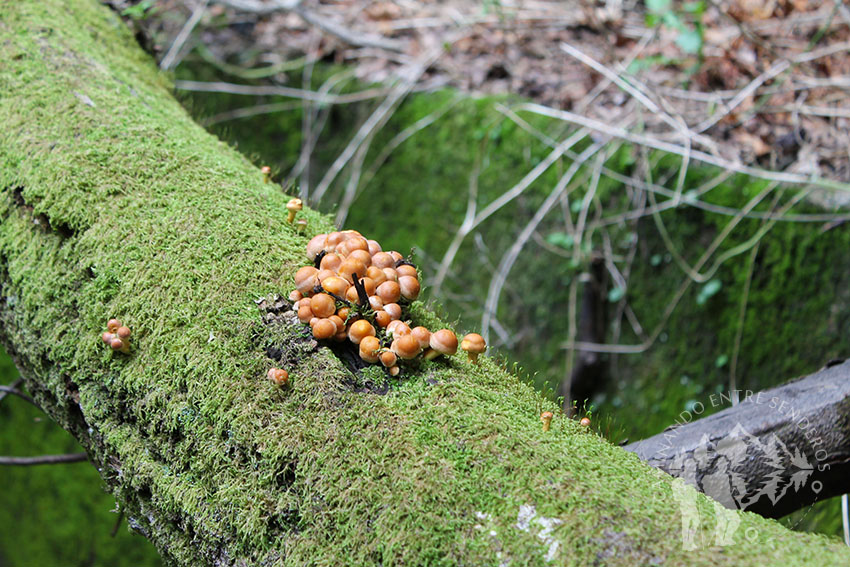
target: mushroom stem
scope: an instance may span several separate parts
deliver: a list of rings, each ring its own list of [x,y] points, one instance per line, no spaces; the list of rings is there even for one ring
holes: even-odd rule
[[[288,220],[287,218],[288,223],[292,224],[294,221],[296,215],[296,211],[294,210],[289,210],[288,213]]]
[[[548,411],[541,413],[541,421],[543,424],[543,431],[545,432],[549,431],[551,422],[553,418],[553,413]]]

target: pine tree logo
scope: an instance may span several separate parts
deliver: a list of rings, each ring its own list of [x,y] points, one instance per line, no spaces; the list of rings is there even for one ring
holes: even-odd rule
[[[774,434],[762,440],[746,431],[740,423],[728,434],[716,440],[704,434],[699,448],[692,452],[676,453],[670,472],[678,477],[673,482],[673,493],[681,507],[683,548],[689,550],[713,544],[721,546],[732,545],[740,520],[737,510],[745,510],[765,496],[775,505],[792,487],[796,493],[805,486],[814,471],[813,465],[798,448],[791,450]],[[699,528],[707,518],[701,517],[696,494],[684,486],[691,485],[714,499],[714,542],[698,542]],[[769,471],[759,486],[747,486],[745,471],[754,467]]]

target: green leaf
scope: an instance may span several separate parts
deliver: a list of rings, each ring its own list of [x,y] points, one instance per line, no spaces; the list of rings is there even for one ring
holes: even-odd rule
[[[581,211],[583,205],[582,200],[576,200],[571,203],[570,208],[572,213],[577,213]]]
[[[723,367],[728,363],[729,359],[727,355],[723,354],[723,355],[718,356],[716,360],[715,361],[715,365],[718,369]]]
[[[650,261],[651,266],[656,267],[661,264],[662,260],[662,256],[659,254],[655,254],[651,256]]]
[[[556,233],[551,233],[546,237],[546,241],[551,244],[568,250],[573,248],[574,242],[573,238],[569,234],[558,232],[554,232]]]
[[[607,297],[609,302],[613,303],[617,302],[623,298],[625,294],[625,289],[618,286],[613,288],[609,290]]]
[[[645,4],[647,9],[650,13],[661,14],[668,12],[672,9],[672,0],[646,0]]]
[[[686,53],[695,54],[699,53],[701,51],[703,44],[703,38],[701,33],[697,30],[683,30],[678,36],[675,41],[678,46]]]
[[[722,288],[722,282],[718,279],[715,278],[707,282],[701,289],[696,299],[697,305],[703,305]]]

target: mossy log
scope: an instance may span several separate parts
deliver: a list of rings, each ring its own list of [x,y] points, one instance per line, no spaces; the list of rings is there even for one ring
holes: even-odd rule
[[[557,408],[489,357],[476,366],[457,356],[409,367],[384,395],[375,394],[381,373],[354,374],[341,357],[315,343],[286,318],[286,305],[270,299],[288,290],[308,236],[331,228],[327,217],[304,210],[310,229],[302,236],[285,221],[287,197],[242,156],[195,125],[171,95],[169,82],[141,50],[119,17],[92,0],[0,3],[0,318],[3,340],[39,405],[81,442],[134,529],[147,536],[173,565],[479,565],[596,564],[619,565],[834,565],[848,562],[850,551],[836,540],[794,532],[754,514],[743,513],[733,540],[714,547],[713,502],[687,489],[706,519],[695,531],[707,544],[697,551],[682,548],[680,507],[673,495],[672,478],[562,417],[544,434],[538,421],[541,410]],[[131,354],[114,353],[99,340],[110,316],[122,319],[133,330]],[[285,365],[294,380],[291,389],[280,390],[264,378],[271,365]],[[413,317],[430,327],[442,324],[428,309],[415,304]]]
[[[741,508],[768,517],[778,518],[819,501],[844,494],[849,490],[846,481],[850,474],[850,362],[836,362],[817,372],[762,392],[738,391],[740,403],[701,419],[698,415],[712,408],[704,406],[682,413],[676,425],[652,437],[623,447],[651,465],[679,478],[684,478],[730,508]],[[713,394],[707,404],[721,407],[730,402],[730,394]],[[718,472],[735,481],[735,494],[729,494],[730,484],[713,482]]]

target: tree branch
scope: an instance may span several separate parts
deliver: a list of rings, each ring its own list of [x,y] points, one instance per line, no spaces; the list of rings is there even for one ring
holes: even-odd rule
[[[732,394],[715,394],[691,411],[682,412],[678,424],[653,437],[627,445],[625,449],[634,453],[649,464],[684,480],[731,508],[740,508],[768,517],[777,518],[818,501],[848,492],[847,479],[850,475],[850,361],[830,365],[815,373],[763,392],[738,391],[742,402],[707,417],[695,419],[706,410],[730,402]]]

